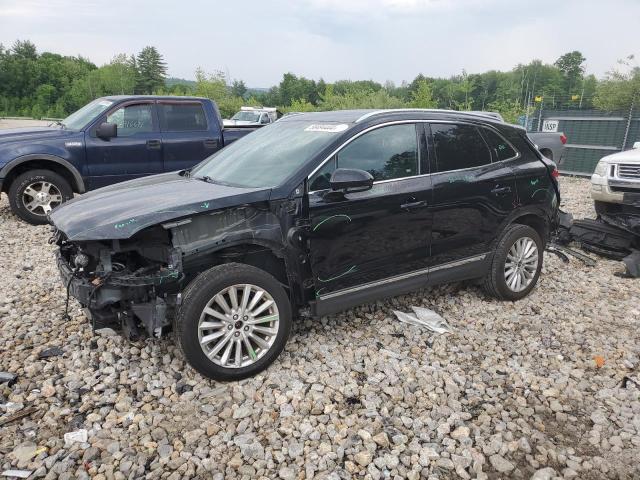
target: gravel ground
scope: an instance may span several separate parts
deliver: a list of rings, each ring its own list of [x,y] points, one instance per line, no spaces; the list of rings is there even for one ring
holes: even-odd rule
[[[0,426],[0,469],[23,468],[35,471],[32,478],[247,478],[491,478],[640,478],[640,389],[624,377],[638,378],[640,347],[640,281],[613,276],[623,264],[601,258],[592,269],[573,259],[569,266],[547,253],[539,287],[527,298],[514,304],[487,298],[477,287],[457,284],[434,288],[361,307],[315,322],[299,321],[284,353],[267,372],[242,382],[225,384],[205,380],[184,363],[170,341],[149,340],[132,344],[118,336],[94,335],[75,302],[71,303],[72,321],[63,321],[65,293],[54,265],[47,227],[30,227],[10,215],[6,195],[0,202],[0,353],[0,369],[19,375],[14,386],[0,385],[0,423],[11,414],[33,406],[32,414]],[[455,332],[439,336],[394,320],[391,309],[409,311],[412,304],[432,308],[448,319]],[[561,178],[565,208],[578,218],[593,215],[586,180]],[[66,445],[63,434],[86,428],[88,438]],[[63,355],[40,360],[39,354],[55,346]]]

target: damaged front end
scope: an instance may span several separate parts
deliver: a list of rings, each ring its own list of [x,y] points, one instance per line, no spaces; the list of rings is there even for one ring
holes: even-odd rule
[[[51,241],[58,245],[57,264],[67,292],[67,297],[72,296],[80,302],[95,329],[106,326],[121,326],[126,336],[132,339],[139,337],[141,328],[149,336],[160,337],[164,328],[170,325],[173,310],[179,298],[180,284],[183,278],[181,250],[172,247],[167,231],[158,226],[140,232],[129,240],[70,241],[63,232],[57,231]]]

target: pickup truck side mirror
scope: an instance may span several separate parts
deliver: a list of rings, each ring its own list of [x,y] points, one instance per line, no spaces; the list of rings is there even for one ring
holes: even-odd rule
[[[332,191],[341,191],[344,193],[354,193],[368,190],[372,188],[374,180],[373,176],[368,172],[358,169],[337,168],[330,177],[330,183]]]
[[[104,122],[97,127],[96,132],[96,136],[102,139],[107,140],[111,138],[117,137],[117,124]]]

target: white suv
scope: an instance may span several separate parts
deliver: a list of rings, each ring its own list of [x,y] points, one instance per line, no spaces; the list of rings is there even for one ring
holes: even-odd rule
[[[640,142],[635,142],[632,150],[625,151],[606,156],[599,161],[591,178],[592,190],[592,198],[594,199],[596,212],[600,214],[615,211],[623,211],[626,205],[640,206]]]

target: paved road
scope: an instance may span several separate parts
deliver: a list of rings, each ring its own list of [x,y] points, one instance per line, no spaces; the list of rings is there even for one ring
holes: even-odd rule
[[[4,119],[0,119],[0,129],[6,129],[27,127],[36,126],[46,126],[51,124],[52,122],[48,121],[34,120],[24,120]]]

